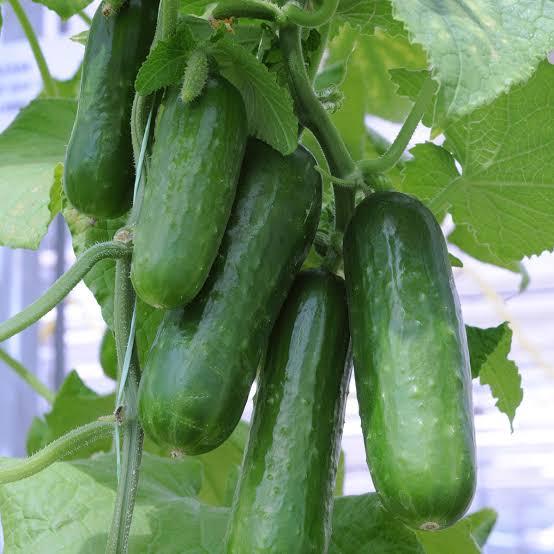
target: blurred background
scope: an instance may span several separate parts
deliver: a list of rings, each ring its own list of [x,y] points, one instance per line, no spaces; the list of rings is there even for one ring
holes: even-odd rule
[[[490,328],[508,319],[514,334],[510,358],[518,364],[523,379],[524,399],[516,414],[513,435],[507,417],[496,409],[489,389],[476,384],[474,389],[479,471],[478,489],[473,508],[494,507],[499,513],[498,523],[485,550],[489,554],[531,554],[554,553],[554,255],[548,253],[523,261],[531,280],[527,290],[519,295],[521,276],[468,258],[453,248],[452,252],[465,263],[454,271],[466,324]],[[37,324],[9,341],[7,350],[53,388],[57,389],[70,369],[75,369],[88,386],[100,393],[111,392],[114,383],[104,377],[98,361],[99,343],[105,328],[98,305],[86,287],[81,283],[59,308],[46,316]],[[62,218],[57,216],[37,252],[0,248],[0,320],[4,320],[38,297],[74,260],[69,234]],[[0,37],[0,131],[7,127],[20,109],[36,96],[41,87],[40,77],[27,43],[10,6],[3,4],[4,23]],[[0,361],[0,456],[25,456],[26,433],[33,417],[48,409],[48,405]],[[64,23],[52,12],[28,0],[21,2],[39,36],[54,77],[65,80],[73,75],[83,55],[84,47],[67,39],[86,28],[77,16]],[[355,389],[352,383],[342,444],[346,457],[345,494],[358,494],[373,490],[365,459]],[[399,127],[372,117],[371,126],[390,139],[394,138]],[[413,143],[426,141],[428,134],[423,127],[416,132]],[[248,419],[252,410],[249,402],[244,417]],[[93,13],[94,4],[87,11]]]

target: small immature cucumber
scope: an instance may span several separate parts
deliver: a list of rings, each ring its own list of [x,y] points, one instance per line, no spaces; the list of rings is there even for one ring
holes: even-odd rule
[[[188,103],[196,99],[201,93],[206,83],[208,75],[208,60],[207,55],[204,49],[198,49],[193,51],[187,63],[181,90],[181,98],[184,103]]]
[[[431,212],[415,198],[397,192],[383,192],[370,195],[358,207],[344,237],[344,259],[357,391],[368,463],[375,487],[387,509],[413,528],[438,529],[455,523],[467,510],[474,494],[476,473],[474,432],[471,391],[471,376],[466,336],[445,242],[441,229]]]
[[[300,147],[290,156],[284,156],[261,142],[251,141],[247,147],[236,198],[219,253],[204,287],[194,301],[184,308],[167,312],[147,358],[139,390],[139,415],[145,431],[157,444],[180,449],[187,454],[199,454],[214,449],[231,434],[241,417],[259,362],[270,332],[294,279],[304,260],[315,235],[321,208],[321,180],[311,153]]]
[[[167,93],[160,108],[151,162],[135,232],[131,277],[135,290],[142,300],[155,307],[174,308],[185,305],[193,299],[204,284],[217,253],[232,207],[247,138],[246,112],[239,92],[222,77],[209,79],[201,96],[193,104],[184,104],[179,96],[179,86],[172,87]]]
[[[100,218],[116,218],[130,209],[133,190],[134,174],[130,121],[135,77],[148,52],[155,30],[159,0],[129,0],[116,12],[107,17],[102,13],[103,5],[99,6],[92,21],[86,46],[77,114],[67,149],[64,170],[64,187],[68,200],[81,212]]]
[[[343,280],[324,270],[313,270],[300,273],[282,309],[271,335],[266,360],[260,376],[260,387],[255,398],[255,409],[247,448],[228,526],[226,545],[226,554],[325,554],[329,542],[334,486],[344,419],[344,411],[350,375],[350,364],[346,364],[349,338],[347,306]]]

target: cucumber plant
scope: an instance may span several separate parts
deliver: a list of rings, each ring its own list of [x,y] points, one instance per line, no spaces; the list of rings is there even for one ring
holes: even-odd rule
[[[505,2],[474,1],[470,8],[404,0],[321,1],[313,5],[263,0],[201,2],[122,0],[101,2],[91,21],[81,9],[87,2],[44,3],[64,18],[78,14],[89,26],[81,72],[69,83],[54,80],[20,0],[7,0],[28,38],[45,89],[0,136],[0,244],[13,247],[37,247],[52,218],[61,210],[72,234],[77,261],[40,299],[0,324],[0,341],[10,339],[57,306],[83,278],[97,298],[108,326],[101,350],[102,367],[117,382],[114,397],[100,397],[74,380],[56,394],[1,348],[0,358],[52,405],[51,412],[31,425],[28,444],[45,447],[25,460],[0,463],[0,496],[6,551],[47,552],[69,544],[75,551],[254,553],[478,553],[494,524],[495,512],[484,510],[464,518],[477,485],[471,378],[490,385],[498,406],[512,421],[522,396],[517,366],[506,358],[512,333],[506,324],[489,330],[464,326],[451,267],[450,243],[466,255],[520,273],[522,258],[554,248],[554,170],[549,162],[554,106],[548,94],[554,73],[545,56],[554,46],[554,19],[540,2],[520,0],[517,9]],[[377,494],[333,500],[345,406],[353,366],[367,462]],[[47,484],[58,474],[71,483],[67,525],[37,529],[31,486],[43,478]],[[368,126],[368,114],[402,124],[392,143]],[[113,454],[60,462],[101,441],[113,435]],[[255,408],[249,433],[239,422],[256,380]],[[430,128],[430,140],[406,152],[418,124]],[[67,432],[67,404],[90,415]],[[450,215],[456,228],[446,239],[439,225]],[[73,498],[81,488],[92,487],[86,507]],[[60,502],[43,502],[45,514]],[[106,400],[115,410],[106,415]]]

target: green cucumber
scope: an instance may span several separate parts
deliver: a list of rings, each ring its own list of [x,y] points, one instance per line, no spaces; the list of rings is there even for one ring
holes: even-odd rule
[[[217,253],[232,207],[247,138],[247,117],[240,93],[227,81],[219,77],[209,79],[201,96],[188,105],[182,102],[178,85],[168,90],[160,108],[151,162],[135,232],[131,277],[136,291],[142,300],[155,307],[174,308],[187,304],[194,298],[204,284]]]
[[[344,420],[344,412],[350,375],[350,364],[346,363],[349,339],[347,306],[343,280],[324,270],[311,270],[300,273],[286,301],[271,335],[265,364],[260,376],[260,387],[255,398],[255,408],[247,448],[228,526],[226,548],[227,554],[322,554],[326,552],[329,540],[334,487]]]
[[[159,445],[180,449],[187,454],[199,454],[214,449],[230,435],[240,419],[262,354],[269,334],[292,283],[304,260],[315,235],[321,208],[321,180],[312,155],[302,147],[285,157],[260,141],[250,141],[247,149],[234,205],[218,255],[203,290],[186,308],[167,311],[148,356],[139,390],[139,413],[145,432]]]
[[[476,471],[470,371],[467,341],[445,241],[440,227],[431,212],[416,199],[401,193],[385,192],[371,195],[358,206],[344,237],[344,260],[354,359],[356,385],[368,464],[375,487],[387,509],[413,528],[438,529],[454,524],[466,511],[474,495]]]
[[[85,52],[77,113],[67,150],[64,168],[64,184],[66,196],[74,207],[83,213],[100,218],[115,218],[126,212],[130,207],[132,198],[134,175],[130,122],[135,78],[139,68],[148,53],[154,35],[159,1],[155,0],[129,0],[118,12],[107,17],[102,14],[102,4],[97,9],[90,28]]]

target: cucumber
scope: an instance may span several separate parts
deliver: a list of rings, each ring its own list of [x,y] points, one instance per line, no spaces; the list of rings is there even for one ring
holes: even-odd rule
[[[115,218],[126,212],[130,207],[132,198],[134,175],[130,122],[135,78],[139,68],[148,53],[155,29],[159,0],[128,0],[117,13],[107,17],[102,14],[102,4],[97,9],[90,28],[85,52],[77,113],[66,153],[64,168],[64,182],[65,194],[73,206],[83,213],[100,218]]]
[[[321,180],[312,155],[302,147],[285,157],[261,142],[251,141],[247,147],[236,198],[219,253],[205,285],[193,302],[183,309],[169,310],[166,314],[147,358],[139,390],[139,413],[145,432],[159,445],[182,450],[186,454],[200,454],[214,449],[230,435],[241,417],[266,341],[296,274],[302,265],[315,234],[321,208]]]
[[[338,462],[351,364],[346,364],[349,337],[346,298],[343,280],[324,270],[311,270],[300,273],[286,301],[271,335],[265,364],[260,376],[260,387],[255,398],[255,407],[247,448],[227,530],[226,554],[322,554],[326,552],[329,540],[335,476]]]
[[[209,79],[201,96],[190,104],[184,104],[180,98],[180,87],[171,87],[161,105],[156,131],[151,163],[135,232],[131,277],[135,290],[142,300],[155,307],[175,308],[189,303],[204,284],[216,255],[231,211],[247,138],[246,112],[239,92],[227,81],[219,77]]]
[[[445,241],[440,227],[430,211],[416,199],[401,193],[384,192],[371,195],[358,206],[344,237],[344,260],[357,392],[367,459],[374,485],[385,507],[412,528],[439,529],[455,523],[467,510],[474,494],[476,473],[470,370],[467,341]]]

